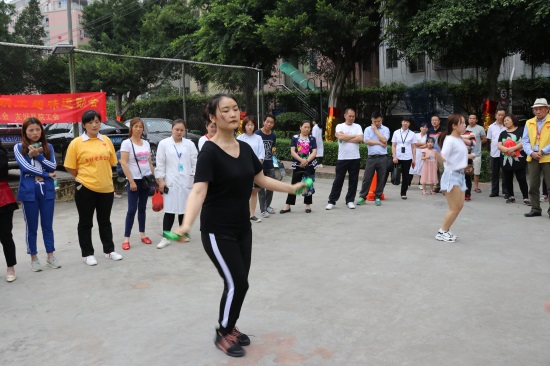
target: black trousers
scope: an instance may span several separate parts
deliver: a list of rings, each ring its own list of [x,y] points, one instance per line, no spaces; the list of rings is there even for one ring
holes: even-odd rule
[[[496,158],[492,157],[491,158],[491,194],[498,195],[499,193],[499,181],[500,169],[502,169],[502,161],[501,157]],[[505,184],[504,179],[502,182],[502,192],[504,195],[508,194]]]
[[[387,179],[386,170],[387,172],[387,160],[388,160],[386,155],[375,155],[371,156],[368,156],[365,169],[360,192],[359,196],[365,199],[369,191],[375,171],[377,175],[377,184],[375,192],[375,198],[381,198],[384,190]]]
[[[0,241],[3,247],[4,256],[8,267],[12,267],[17,264],[16,257],[16,249],[12,234],[13,224],[13,211],[7,211],[9,212],[0,213]]]
[[[315,172],[314,168],[309,166],[305,168],[296,167],[293,171],[292,179],[291,180],[291,184],[297,183],[301,181],[304,175],[310,176],[314,176]],[[286,204],[295,205],[296,201],[296,194],[287,194]],[[312,195],[308,196],[304,196],[304,204],[309,205],[307,204],[312,204]]]
[[[328,203],[335,204],[340,197],[346,174],[347,172],[349,175],[348,180],[348,190],[346,196],[346,204],[350,202],[354,202],[358,184],[360,165],[360,159],[354,159],[350,160],[338,160],[335,169],[335,177],[329,197]]]
[[[164,213],[163,222],[163,231],[171,231],[175,220],[175,215],[177,214],[171,213]],[[178,214],[178,221],[180,226],[181,226],[184,218],[184,214]]]
[[[95,211],[99,230],[100,239],[103,245],[103,252],[107,254],[114,251],[114,246],[111,221],[110,218],[114,197],[113,192],[107,193],[99,193],[90,190],[80,183],[76,181],[75,194],[75,202],[79,216],[78,229],[78,237],[83,258],[94,254],[94,249],[92,243],[92,237],[93,217]]]
[[[526,170],[527,169],[523,168],[515,171],[509,170],[503,170],[503,179],[509,196],[514,196],[513,180],[514,174],[518,182],[523,199],[528,199],[529,197],[528,186],[526,176]]]
[[[248,229],[247,231],[228,234],[216,234],[201,232],[201,237],[204,249],[214,265],[217,269],[224,282],[224,288],[220,302],[219,317],[219,330],[222,335],[227,334],[233,330],[240,315],[240,312],[249,286],[248,281],[248,277],[251,263],[252,241],[252,230]]]
[[[472,176],[474,175],[465,175],[465,181],[467,188],[465,194],[469,196],[471,195],[472,183]],[[469,159],[468,160],[468,164],[473,164],[473,160]]]
[[[409,173],[412,163],[412,159],[410,160],[398,160],[397,166],[398,165],[400,165],[401,171],[401,196],[406,196],[407,191],[409,186],[410,186],[412,179],[413,176]]]

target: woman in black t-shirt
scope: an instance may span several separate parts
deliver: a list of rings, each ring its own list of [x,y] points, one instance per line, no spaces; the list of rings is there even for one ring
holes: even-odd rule
[[[518,127],[519,123],[517,116],[510,114],[505,117],[504,122],[506,130],[501,132],[498,143],[498,149],[502,152],[503,174],[503,180],[509,196],[506,203],[515,203],[513,187],[513,178],[515,173],[515,175],[521,190],[524,204],[529,205],[528,186],[526,176],[526,155],[522,148],[522,141],[523,129]]]
[[[187,202],[183,225],[173,232],[181,237],[189,232],[200,210],[201,222],[200,228],[203,247],[225,282],[219,312],[219,326],[216,332],[215,345],[230,356],[239,357],[245,354],[243,347],[251,343],[249,337],[238,330],[235,326],[248,288],[248,277],[251,261],[252,235],[248,204],[254,183],[269,190],[294,194],[305,183],[290,185],[264,176],[262,166],[249,144],[235,139],[234,132],[239,127],[240,113],[239,108],[234,98],[226,94],[216,94],[207,105],[204,118],[217,124],[217,134],[204,144],[198,157],[195,175],[195,182]]]

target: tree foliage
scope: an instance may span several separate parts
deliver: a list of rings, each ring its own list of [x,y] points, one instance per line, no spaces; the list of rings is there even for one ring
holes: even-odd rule
[[[307,55],[309,51],[314,51],[330,60],[334,66],[334,75],[329,101],[329,106],[338,106],[338,97],[341,93],[346,79],[354,69],[355,63],[371,57],[378,48],[380,41],[380,27],[381,15],[379,11],[379,1],[373,0],[360,0],[356,1],[346,0],[339,1],[317,0],[304,0],[300,1],[276,1],[276,8],[267,15],[265,22],[259,26],[258,32],[261,36],[263,43],[267,45],[273,53],[280,57],[286,58]]]
[[[100,0],[84,8],[83,26],[89,35],[90,41],[88,49],[103,52],[134,56],[168,56],[160,51],[162,47],[166,48],[167,40],[160,41],[162,33],[151,36],[151,15],[147,16],[148,11],[158,14],[160,6],[172,6],[172,2],[159,2],[156,6],[153,2],[133,0]],[[117,57],[86,55],[78,55],[77,62],[77,90],[102,90],[115,97],[117,115],[123,115],[134,102],[138,96],[149,90],[150,86],[160,84],[165,77],[171,74],[171,64],[156,61]],[[146,37],[141,37],[143,31]],[[144,19],[147,26],[143,26]]]
[[[548,31],[544,32],[544,28],[534,29],[534,24],[541,26],[544,19],[548,19],[548,2],[540,0],[530,1],[518,0],[389,0],[384,2],[384,14],[388,20],[385,36],[388,42],[402,51],[405,58],[425,53],[437,64],[453,68],[479,67],[486,71],[485,77],[487,96],[491,99],[497,99],[497,81],[500,71],[501,62],[505,57],[517,52],[522,52],[525,59],[540,62],[545,58],[537,57],[532,53],[543,54],[533,47],[533,38],[540,45],[543,38],[547,37]]]

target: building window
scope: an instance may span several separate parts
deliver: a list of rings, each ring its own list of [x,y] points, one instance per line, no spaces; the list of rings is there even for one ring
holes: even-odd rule
[[[398,60],[397,49],[393,48],[388,48],[390,49],[386,49],[386,68],[388,69],[393,68],[397,68],[398,64]]]
[[[425,70],[425,56],[426,55],[422,54],[413,57],[409,59],[408,64],[409,62],[409,70],[411,73],[420,72],[424,72]]]
[[[82,18],[81,14],[78,14],[78,24],[81,24],[81,18]]]

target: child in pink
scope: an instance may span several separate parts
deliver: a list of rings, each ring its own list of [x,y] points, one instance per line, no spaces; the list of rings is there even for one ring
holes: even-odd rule
[[[429,184],[431,194],[435,194],[434,189],[434,185],[438,183],[437,172],[437,166],[436,155],[438,152],[434,149],[435,139],[432,137],[428,137],[426,143],[428,148],[422,149],[422,158],[423,163],[422,167],[420,184],[422,184],[422,194],[427,195],[426,189],[426,185]]]

